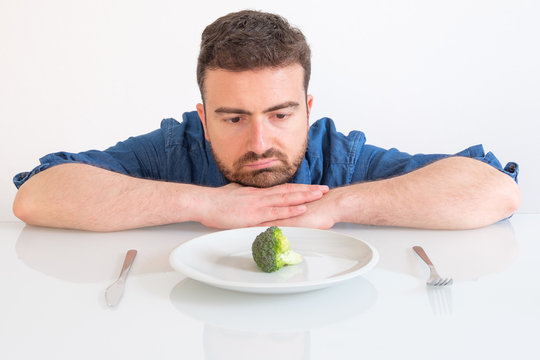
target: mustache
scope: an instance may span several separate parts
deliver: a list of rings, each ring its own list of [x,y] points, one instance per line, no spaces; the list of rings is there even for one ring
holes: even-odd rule
[[[258,154],[252,151],[248,152],[238,159],[234,164],[235,167],[238,168],[242,166],[247,163],[248,163],[262,159],[271,158],[276,158],[282,162],[287,163],[287,156],[283,153],[276,149],[271,148],[262,153],[263,154]]]

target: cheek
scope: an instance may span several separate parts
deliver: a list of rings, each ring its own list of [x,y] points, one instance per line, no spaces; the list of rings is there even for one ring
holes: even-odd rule
[[[227,138],[215,138],[211,137],[210,142],[214,153],[219,157],[220,161],[227,165],[231,165],[241,154],[241,147],[237,141],[232,141]]]
[[[289,153],[296,153],[303,148],[308,135],[307,127],[298,128],[297,131],[291,131],[285,134],[282,139],[288,144]]]

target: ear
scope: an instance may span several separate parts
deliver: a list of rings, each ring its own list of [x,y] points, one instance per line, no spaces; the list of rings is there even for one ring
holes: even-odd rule
[[[307,106],[307,116],[309,122],[309,117],[310,115],[313,102],[313,96],[311,95],[307,95],[307,102],[306,100]]]
[[[206,141],[209,141],[209,139],[207,127],[207,123],[205,113],[205,108],[203,104],[198,103],[196,106],[197,111],[203,127]]]

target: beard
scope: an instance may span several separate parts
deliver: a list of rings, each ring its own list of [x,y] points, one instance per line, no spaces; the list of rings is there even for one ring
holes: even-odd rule
[[[258,187],[262,188],[287,183],[294,177],[305,155],[307,147],[307,138],[306,138],[301,150],[293,156],[292,161],[285,153],[273,148],[268,149],[262,154],[257,154],[254,152],[248,152],[233,163],[232,168],[228,168],[214,151],[211,147],[211,150],[217,165],[222,174],[231,182],[237,183],[246,186]],[[251,162],[269,158],[275,158],[279,160],[279,165],[261,169],[253,170],[245,170],[244,165]]]

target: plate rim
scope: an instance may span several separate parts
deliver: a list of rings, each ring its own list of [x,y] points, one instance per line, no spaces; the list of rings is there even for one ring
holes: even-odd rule
[[[298,289],[298,292],[311,289],[315,289],[329,286],[358,276],[367,272],[376,266],[379,260],[379,253],[370,243],[351,235],[336,231],[302,227],[298,227],[278,226],[285,232],[290,228],[297,230],[331,233],[343,237],[349,238],[350,240],[359,241],[365,245],[371,252],[371,258],[365,265],[358,269],[344,274],[329,278],[297,282],[275,283],[239,282],[217,278],[202,272],[195,270],[190,266],[186,266],[174,260],[177,255],[182,249],[187,244],[209,236],[221,233],[240,231],[248,229],[256,231],[258,229],[264,231],[270,226],[258,226],[256,227],[249,227],[221,230],[197,236],[186,241],[179,245],[170,252],[169,257],[169,262],[173,269],[194,280],[199,281],[212,286],[246,292],[285,292],[294,289]]]

